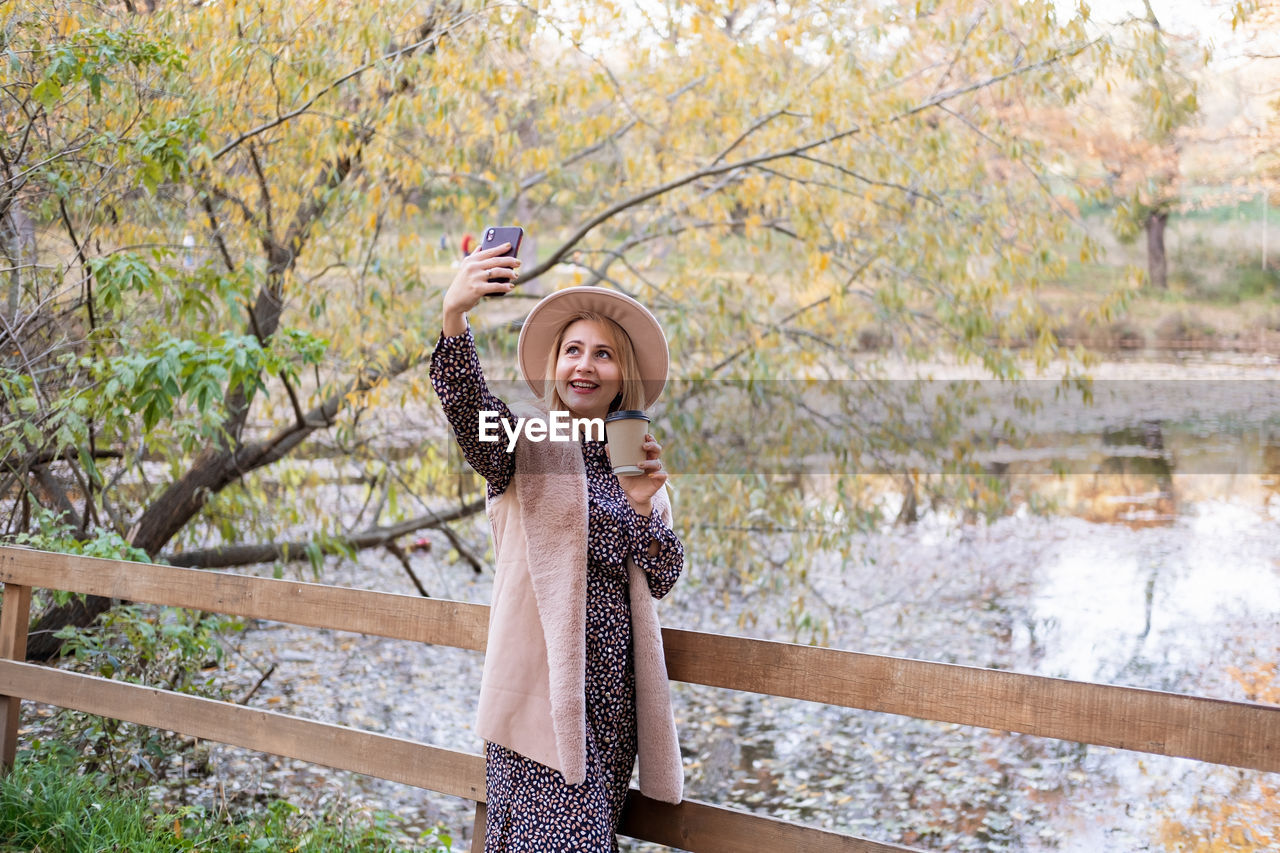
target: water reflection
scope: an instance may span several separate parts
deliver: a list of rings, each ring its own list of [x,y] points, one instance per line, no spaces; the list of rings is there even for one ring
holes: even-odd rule
[[[1205,430],[1203,424],[1146,420],[1089,434],[1061,432],[1034,435],[1022,447],[996,449],[982,455],[985,470],[1007,486],[1012,506],[1031,504],[1097,523],[1121,524],[1134,529],[1172,524],[1179,514],[1201,502],[1224,499],[1253,507],[1266,516],[1280,491],[1280,428],[1269,424],[1218,431]]]
[[[1184,504],[1162,524],[1098,523],[1062,515],[1006,517],[990,525],[956,528],[926,516],[918,525],[866,535],[850,562],[818,559],[810,577],[811,592],[841,611],[831,645],[860,651],[996,667],[1031,673],[1236,699],[1244,697],[1228,668],[1280,656],[1273,614],[1280,611],[1280,524],[1254,507],[1222,497]],[[1167,758],[678,684],[682,739],[689,756],[689,796],[730,802],[740,807],[929,849],[1125,851],[1162,848],[1158,833],[1172,815],[1169,797],[1221,803],[1221,774],[1238,777],[1253,791],[1268,775]],[[783,614],[761,598],[730,603],[700,599],[704,591],[691,586],[673,604],[668,621],[739,633],[734,618],[748,608],[758,617],[750,633],[785,639]],[[1159,470],[1124,475],[1160,482]],[[1168,476],[1163,487],[1177,489],[1177,476]]]
[[[1023,443],[1004,442],[984,452],[984,469],[1008,488],[1010,513],[990,525],[959,525],[935,511],[888,512],[917,520],[856,537],[847,557],[814,554],[804,594],[830,608],[831,646],[1225,698],[1244,698],[1229,669],[1280,660],[1274,614],[1280,611],[1280,426],[1252,410],[1176,416],[1166,410],[1125,421],[1102,419],[1087,429],[1038,429]],[[729,695],[681,686],[680,705],[700,710],[681,721],[691,760],[690,797],[724,797],[741,807],[930,849],[1123,851],[1173,849],[1189,836],[1173,803],[1221,803],[1224,778],[1249,796],[1275,788],[1274,776],[1158,757],[754,696]],[[751,634],[787,640],[785,602],[746,595],[729,606],[685,589],[679,605],[693,627],[741,634],[738,619],[750,611]],[[806,494],[822,494],[823,477],[805,476]],[[902,477],[880,477],[885,491],[902,491]],[[1042,516],[1028,512],[1030,505],[1053,509]]]
[[[1273,494],[1280,493],[1280,427],[1272,424],[1264,424],[1261,428],[1261,456],[1262,484]]]

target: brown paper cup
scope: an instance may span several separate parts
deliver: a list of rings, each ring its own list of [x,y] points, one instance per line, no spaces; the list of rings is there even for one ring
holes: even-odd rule
[[[646,458],[643,449],[644,438],[648,431],[650,419],[642,410],[621,410],[608,414],[605,419],[605,430],[613,472],[619,476],[637,476],[645,473],[637,464]]]

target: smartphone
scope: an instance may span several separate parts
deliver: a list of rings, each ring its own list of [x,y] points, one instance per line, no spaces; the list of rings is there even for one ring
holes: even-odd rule
[[[511,247],[503,256],[517,257],[524,234],[523,228],[516,226],[491,226],[486,229],[478,250],[488,249],[509,242]],[[500,297],[506,295],[503,293],[488,294],[492,297]],[[490,277],[490,280],[507,280]]]

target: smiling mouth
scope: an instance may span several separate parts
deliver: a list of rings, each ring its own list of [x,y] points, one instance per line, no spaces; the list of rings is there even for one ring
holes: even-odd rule
[[[582,381],[574,381],[570,383],[570,387],[579,391],[592,391],[599,387],[599,386],[593,383]]]

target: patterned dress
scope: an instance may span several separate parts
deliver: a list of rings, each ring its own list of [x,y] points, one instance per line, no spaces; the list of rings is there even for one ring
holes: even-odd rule
[[[560,772],[496,744],[486,743],[487,823],[485,853],[533,853],[617,851],[616,830],[637,754],[635,690],[628,575],[625,560],[629,555],[646,576],[651,594],[660,599],[673,587],[683,567],[683,547],[676,534],[656,517],[639,516],[630,506],[606,455],[603,442],[581,442],[588,487],[588,524],[586,614],[586,781],[569,786]],[[486,479],[490,499],[504,493],[514,473],[514,455],[506,452],[506,437],[497,443],[478,442],[479,411],[498,411],[503,418],[513,417],[506,405],[487,390],[469,328],[464,334],[439,339],[429,374],[467,462]],[[656,554],[650,555],[652,542],[657,542]]]

